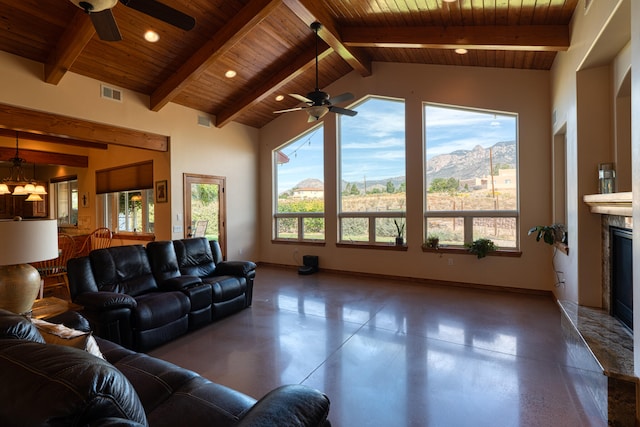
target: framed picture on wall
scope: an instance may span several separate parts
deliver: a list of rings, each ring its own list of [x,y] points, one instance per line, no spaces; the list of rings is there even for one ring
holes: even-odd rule
[[[155,195],[156,203],[166,203],[168,200],[168,193],[167,180],[162,180],[160,181],[156,181],[155,186]]]

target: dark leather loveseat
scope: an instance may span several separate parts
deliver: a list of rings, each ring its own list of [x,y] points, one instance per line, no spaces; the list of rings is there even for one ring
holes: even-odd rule
[[[141,245],[121,246],[95,250],[86,256],[69,260],[67,267],[71,297],[74,302],[84,307],[81,312],[89,321],[96,335],[137,351],[147,351],[214,320],[238,311],[251,305],[252,291],[256,265],[248,261],[222,261],[218,243],[204,238],[195,238],[182,240],[150,242],[146,248]]]
[[[329,399],[323,394],[311,388],[298,385],[283,386],[272,391],[258,401],[248,396],[208,380],[191,371],[141,353],[137,353],[100,338],[96,340],[105,360],[77,348],[45,343],[38,330],[27,318],[0,309],[0,422],[1,426],[168,426],[265,427],[269,426],[312,427],[328,426]],[[77,324],[68,326],[78,328]]]

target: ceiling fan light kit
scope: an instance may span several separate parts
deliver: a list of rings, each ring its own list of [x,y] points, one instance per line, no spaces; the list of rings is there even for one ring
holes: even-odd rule
[[[112,9],[118,4],[118,0],[69,0],[75,5],[85,11],[90,17],[96,31],[100,39],[104,41],[121,41],[122,37],[112,12]],[[195,19],[192,17],[176,9],[174,9],[156,0],[119,0],[123,5],[186,31],[191,30],[195,25]]]
[[[306,104],[307,105],[276,111],[273,113],[282,113],[296,111],[306,110],[309,116],[308,122],[316,121],[323,117],[329,112],[351,116],[355,116],[357,112],[353,110],[338,107],[333,105],[337,103],[347,101],[354,98],[353,94],[347,92],[333,98],[333,104],[330,100],[330,95],[323,91],[319,90],[318,50],[318,32],[321,27],[320,22],[315,22],[310,25],[315,34],[315,47],[316,51],[315,60],[315,90],[304,96],[297,94],[288,94],[292,97]]]

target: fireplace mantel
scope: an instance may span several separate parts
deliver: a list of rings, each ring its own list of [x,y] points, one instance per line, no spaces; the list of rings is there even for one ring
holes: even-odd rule
[[[632,217],[632,192],[619,192],[621,193],[598,194],[586,195],[582,198],[586,204],[590,206],[590,211],[593,213],[611,215],[615,215],[627,217]]]

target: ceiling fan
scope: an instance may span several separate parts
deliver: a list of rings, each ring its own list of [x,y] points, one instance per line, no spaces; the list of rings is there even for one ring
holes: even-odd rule
[[[330,94],[319,90],[318,75],[318,32],[321,27],[320,22],[313,22],[310,27],[315,32],[316,54],[315,61],[316,81],[315,90],[304,96],[297,94],[290,94],[288,95],[306,104],[302,106],[276,111],[273,113],[281,113],[304,110],[308,111],[309,117],[308,122],[317,121],[329,112],[351,116],[355,116],[357,113],[356,111],[335,106],[335,104],[355,98],[353,94],[347,92],[335,97],[330,101]]]
[[[90,17],[98,35],[101,40],[110,41],[121,41],[122,37],[119,30],[111,9],[116,6],[118,0],[69,0],[75,5],[84,10]],[[195,25],[195,20],[194,18],[164,4],[154,0],[120,0],[122,4],[133,9],[187,31],[192,29]]]

